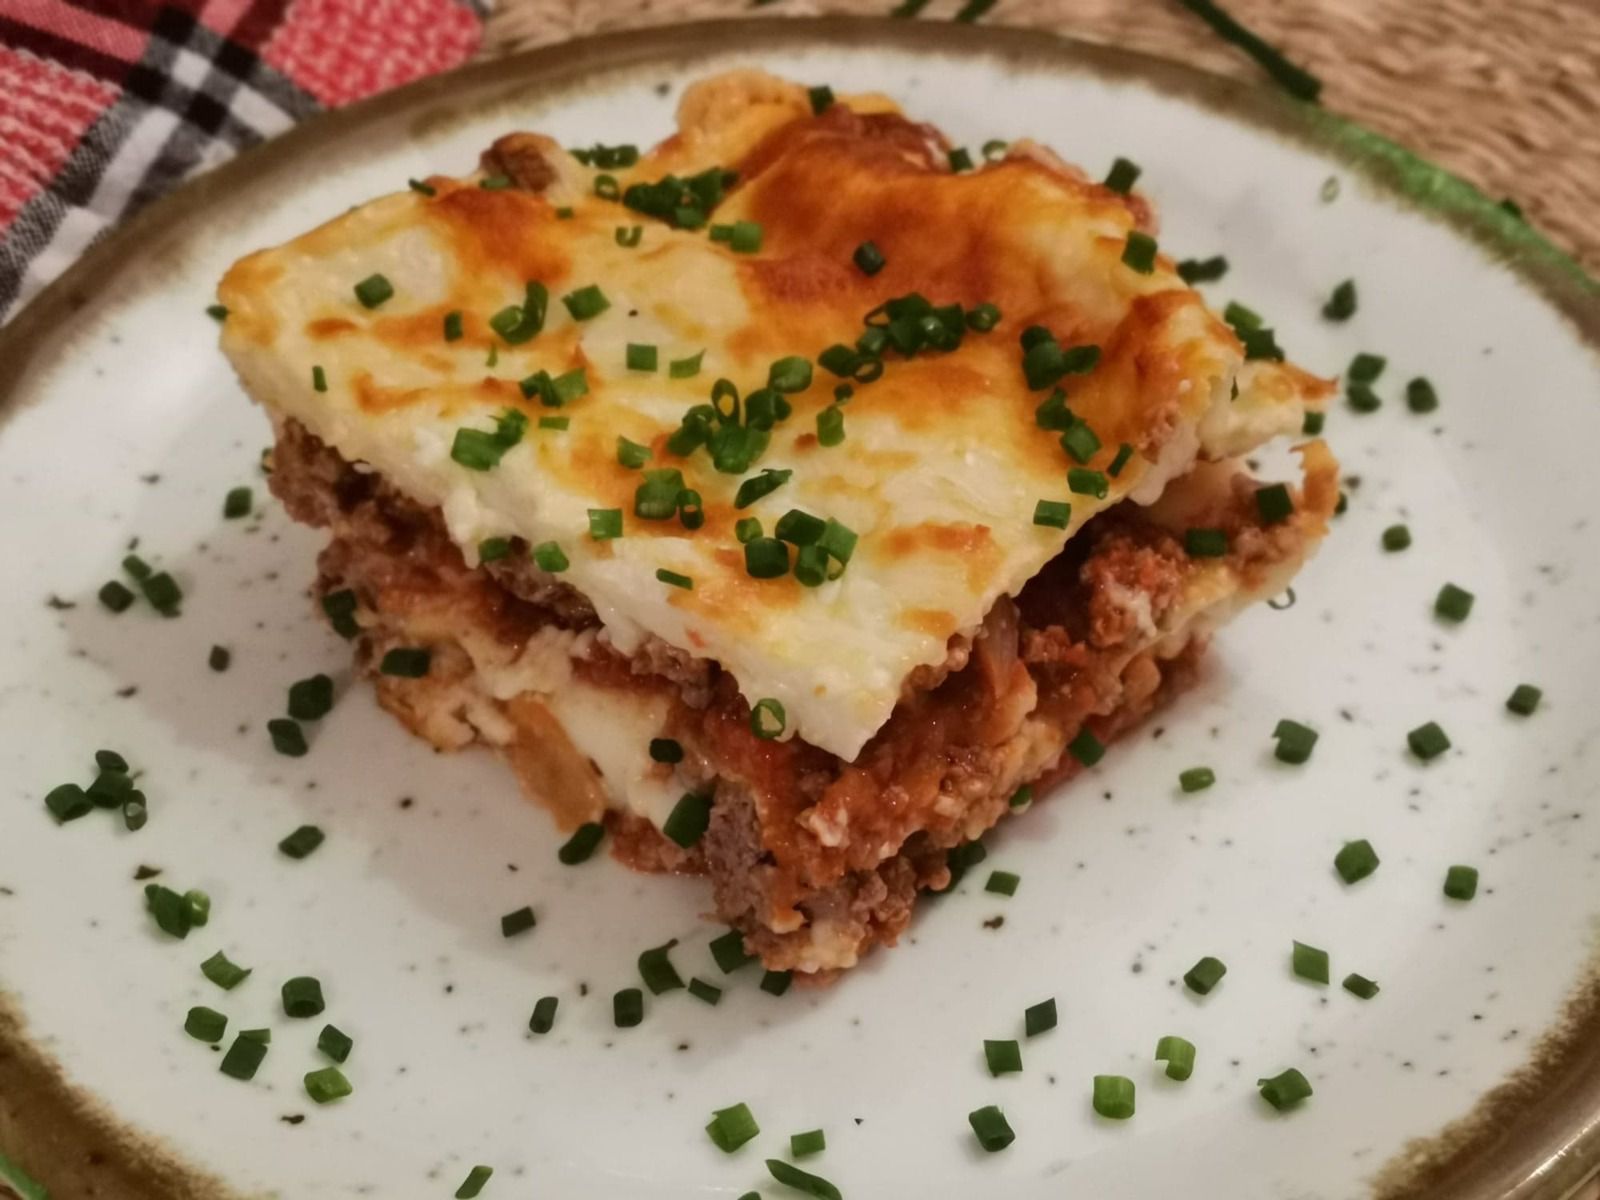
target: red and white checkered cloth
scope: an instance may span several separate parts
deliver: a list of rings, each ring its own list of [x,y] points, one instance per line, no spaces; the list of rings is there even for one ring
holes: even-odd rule
[[[93,240],[133,210],[195,174],[309,115],[456,65],[479,48],[484,0],[29,0],[0,0],[0,322],[69,265]]]

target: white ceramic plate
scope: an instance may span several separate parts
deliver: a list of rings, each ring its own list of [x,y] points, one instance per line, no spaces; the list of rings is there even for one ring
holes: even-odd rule
[[[1439,195],[1438,179],[1289,102],[1030,35],[947,27],[767,23],[701,27],[559,49],[432,83],[314,126],[199,183],[93,258],[0,337],[0,557],[8,584],[0,598],[0,979],[5,995],[0,1078],[15,1155],[67,1180],[74,1137],[151,1194],[447,1197],[475,1162],[496,1168],[485,1197],[778,1197],[761,1159],[787,1156],[787,1134],[822,1126],[829,1149],[806,1164],[854,1198],[909,1197],[1560,1195],[1594,1164],[1600,1033],[1589,976],[1600,904],[1600,609],[1596,527],[1600,417],[1594,293],[1488,206],[1445,186],[1455,219],[1526,260],[1511,266],[1374,180],[1377,170]],[[1226,253],[1233,269],[1209,294],[1265,312],[1295,360],[1331,375],[1362,349],[1388,356],[1377,414],[1334,408],[1327,432],[1349,471],[1349,506],[1287,611],[1255,610],[1219,638],[1205,682],[1072,786],[989,838],[989,861],[954,895],[927,903],[907,939],[829,990],[763,994],[753,969],[723,979],[710,961],[698,881],[634,876],[607,859],[560,867],[555,832],[490,755],[435,756],[379,712],[304,597],[320,538],[284,518],[257,469],[269,428],[236,387],[203,309],[230,261],[428,171],[465,172],[497,132],[533,127],[572,143],[650,141],[669,132],[676,94],[695,75],[746,63],[843,90],[883,90],[966,145],[1029,134],[1095,173],[1126,154],[1161,211],[1163,248],[1184,257]],[[89,780],[97,747],[119,748],[143,771],[150,825],[131,835],[107,812],[58,828],[40,802],[54,783]],[[332,1021],[355,1038],[349,1100],[319,1109],[301,1090],[321,1024],[282,1016],[278,984],[301,973],[321,977]],[[678,967],[726,986],[716,1009],[678,993],[654,999],[640,1028],[613,1029],[610,995],[635,983],[637,953],[676,936]],[[182,618],[104,611],[94,597],[132,541],[185,588]],[[275,755],[263,730],[291,682],[320,670],[336,676],[340,700],[299,761]],[[195,1003],[275,1035],[256,1081],[235,1083],[181,1026]],[[141,863],[214,898],[211,923],[179,943],[153,930],[133,873]],[[1053,995],[1060,1027],[1023,1045],[1024,1073],[990,1079],[981,1042],[1020,1036],[1023,1007]],[[712,1110],[746,1100],[764,1128],[756,1144],[724,1157],[701,1132]],[[1269,733],[1287,715],[1322,730],[1313,761],[1299,770],[1273,761]],[[1136,1080],[1138,1115],[1122,1124],[1096,1118],[1088,1099],[1097,1072]],[[1315,1098],[1284,1116],[1262,1103],[1254,1081],[1293,1065],[1313,1080]],[[1001,1155],[979,1153],[966,1114],[990,1102],[1005,1108],[1018,1140]],[[1376,876],[1347,888],[1331,867],[1342,841],[1362,836],[1382,855]],[[1199,1046],[1193,1079],[1170,1083],[1151,1054],[1165,1033]],[[1336,985],[1318,988],[1290,974],[1293,939],[1330,951]],[[1407,730],[1439,721],[1456,749],[1425,766],[1406,752]],[[1206,953],[1229,963],[1225,983],[1200,1001],[1179,980]],[[1471,619],[1451,627],[1430,611],[1447,580],[1476,593]],[[256,974],[225,994],[197,970],[219,948]],[[305,821],[329,831],[321,851],[292,863],[274,845]],[[1318,316],[1332,286],[1354,276],[1361,309],[1342,326]],[[1440,894],[1450,864],[1479,866],[1483,887],[1470,905]],[[1437,413],[1407,412],[1402,384],[1423,374],[1438,388]],[[257,491],[249,520],[221,520],[223,493],[242,483]],[[1535,716],[1511,716],[1503,701],[1521,681],[1545,689]],[[526,1032],[534,999],[561,997],[554,1033]],[[497,918],[530,903],[538,929],[508,942]],[[1023,876],[1010,900],[981,889],[990,866]],[[1177,772],[1210,764],[1216,787],[1182,796]],[[1336,986],[1352,970],[1383,984],[1367,1003]],[[1413,547],[1385,554],[1379,531],[1406,521]],[[213,643],[233,649],[230,671],[207,669]],[[1489,1094],[1521,1069],[1523,1092]]]

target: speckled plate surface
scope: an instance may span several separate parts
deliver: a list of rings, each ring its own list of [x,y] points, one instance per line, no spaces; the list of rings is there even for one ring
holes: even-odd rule
[[[448,1197],[476,1162],[495,1167],[485,1197],[779,1197],[761,1160],[787,1157],[787,1134],[821,1126],[829,1148],[805,1164],[852,1197],[1206,1197],[1563,1196],[1599,1162],[1600,1020],[1593,979],[1600,894],[1600,556],[1595,292],[1491,205],[1335,123],[1284,101],[1127,57],[1000,31],[805,22],[707,26],[559,48],[424,85],[318,123],[196,184],[98,252],[0,335],[0,637],[0,1146],[56,1194]],[[497,131],[535,127],[574,144],[664,136],[683,82],[703,72],[752,62],[842,90],[884,90],[967,145],[1030,134],[1098,173],[1119,153],[1140,162],[1171,253],[1228,256],[1233,269],[1209,294],[1263,311],[1296,361],[1333,375],[1359,350],[1388,356],[1375,414],[1336,405],[1326,431],[1349,471],[1349,508],[1287,609],[1253,611],[1220,636],[1203,683],[1087,775],[989,838],[989,861],[953,895],[928,903],[906,940],[830,990],[764,994],[752,968],[724,978],[711,962],[699,882],[634,876],[608,860],[560,867],[555,832],[489,755],[435,756],[379,712],[304,597],[320,539],[282,516],[257,469],[269,432],[215,351],[210,288],[230,260],[430,170],[465,171]],[[151,820],[136,834],[106,811],[58,828],[41,799],[57,782],[89,782],[98,747],[120,749],[141,772]],[[639,1028],[612,1028],[611,993],[635,983],[638,952],[675,937],[677,966],[726,988],[715,1009],[678,992],[652,999]],[[94,598],[132,542],[184,586],[183,616],[165,621],[143,603],[113,617]],[[264,730],[293,680],[330,672],[339,695],[303,760],[275,755]],[[196,1003],[273,1033],[270,1054],[248,1085],[218,1073],[218,1053],[182,1031]],[[142,863],[213,898],[211,922],[180,943],[154,930],[133,875]],[[348,1100],[318,1108],[301,1088],[325,1019],[354,1036]],[[982,1040],[1020,1037],[1024,1007],[1053,995],[1060,1026],[1023,1044],[1024,1072],[991,1079]],[[764,1129],[756,1143],[724,1157],[701,1132],[712,1110],[743,1100]],[[1090,1111],[1090,1079],[1104,1072],[1137,1082],[1138,1115],[1114,1124]],[[1254,1081],[1292,1065],[1311,1078],[1316,1096],[1282,1116],[1261,1102]],[[1305,768],[1274,762],[1269,734],[1285,715],[1322,731]],[[329,1007],[313,1022],[283,1016],[278,985],[297,974],[321,978]],[[965,1118],[989,1103],[1004,1107],[1018,1140],[1002,1154],[980,1153]],[[1365,837],[1383,858],[1375,876],[1347,887],[1331,866],[1342,841]],[[1331,952],[1334,987],[1297,981],[1288,967],[1293,939]],[[1165,1033],[1199,1046],[1193,1078],[1169,1082],[1151,1054]],[[1204,1000],[1184,991],[1181,974],[1207,953],[1228,962],[1227,979]],[[1427,765],[1407,753],[1406,731],[1433,719],[1455,747]],[[1341,326],[1318,315],[1333,284],[1355,277],[1361,308]],[[1464,624],[1436,621],[1432,600],[1447,581],[1477,596]],[[198,969],[219,948],[255,975],[224,993]],[[327,829],[327,844],[298,863],[274,847],[306,821]],[[1447,866],[1481,869],[1471,904],[1441,895]],[[1442,403],[1426,416],[1407,411],[1404,382],[1428,376]],[[1544,688],[1544,705],[1524,719],[1504,707],[1519,682]],[[241,483],[256,489],[250,517],[224,521],[221,498]],[[1217,771],[1210,791],[1181,795],[1177,772],[1204,763]],[[552,1033],[526,1031],[534,1000],[561,997]],[[1376,978],[1383,991],[1365,1003],[1336,985],[1348,971]],[[538,928],[507,941],[498,917],[527,904]],[[1022,875],[1014,898],[982,890],[989,867]],[[1414,544],[1386,554],[1379,533],[1401,521]],[[226,673],[207,667],[213,644],[232,650]],[[1430,198],[1417,208],[1382,178]]]

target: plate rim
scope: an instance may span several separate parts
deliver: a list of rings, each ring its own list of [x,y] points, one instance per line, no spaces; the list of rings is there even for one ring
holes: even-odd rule
[[[487,92],[499,86],[560,95],[582,90],[587,74],[658,64],[677,68],[734,49],[758,53],[787,46],[870,45],[914,54],[1002,58],[1144,84],[1328,157],[1404,207],[1451,229],[1529,284],[1600,356],[1600,283],[1534,229],[1466,181],[1357,123],[1262,85],[1214,75],[1172,60],[1034,29],[851,16],[717,19],[593,35],[465,65],[307,120],[181,185],[99,238],[77,261],[0,326],[0,419],[19,401],[34,366],[47,360],[74,336],[70,319],[94,300],[95,283],[189,220],[202,220],[206,206],[326,143],[407,112],[425,113],[462,89]],[[1562,1200],[1600,1172],[1600,963],[1581,969],[1563,1014],[1539,1040],[1527,1063],[1482,1095],[1469,1114],[1404,1148],[1372,1177],[1371,1194],[1384,1200],[1427,1195],[1463,1200]],[[2,1147],[27,1156],[40,1176],[89,1179],[127,1200],[238,1196],[235,1188],[177,1157],[166,1145],[124,1123],[71,1081],[50,1055],[28,1042],[25,1020],[12,998],[0,990],[0,1186],[11,1169]],[[81,1167],[85,1139],[100,1148],[90,1168]]]

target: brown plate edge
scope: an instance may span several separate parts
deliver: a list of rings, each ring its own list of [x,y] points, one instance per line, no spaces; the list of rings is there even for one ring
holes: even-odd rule
[[[673,69],[712,55],[833,43],[935,54],[996,56],[1023,66],[1058,66],[1156,87],[1329,156],[1417,212],[1445,223],[1518,274],[1600,352],[1600,286],[1539,234],[1470,185],[1352,122],[1269,91],[1154,57],[1020,29],[846,17],[798,17],[779,20],[720,20],[598,36],[472,65],[321,115],[219,166],[152,204],[93,247],[0,330],[0,412],[11,410],[30,371],[71,336],[74,318],[98,302],[105,281],[154,241],[233,193],[323,145],[409,111],[460,104],[464,92],[571,92],[597,72],[649,66]],[[1558,1023],[1538,1040],[1528,1062],[1439,1134],[1412,1142],[1373,1177],[1375,1200],[1564,1200],[1600,1170],[1600,964],[1585,969]],[[29,1041],[20,1011],[0,993],[0,1146],[58,1200],[81,1195],[113,1195],[125,1200],[183,1200],[238,1195],[220,1180],[185,1164],[165,1145],[132,1129],[71,1083],[52,1058]],[[8,1161],[0,1154],[0,1195]]]

